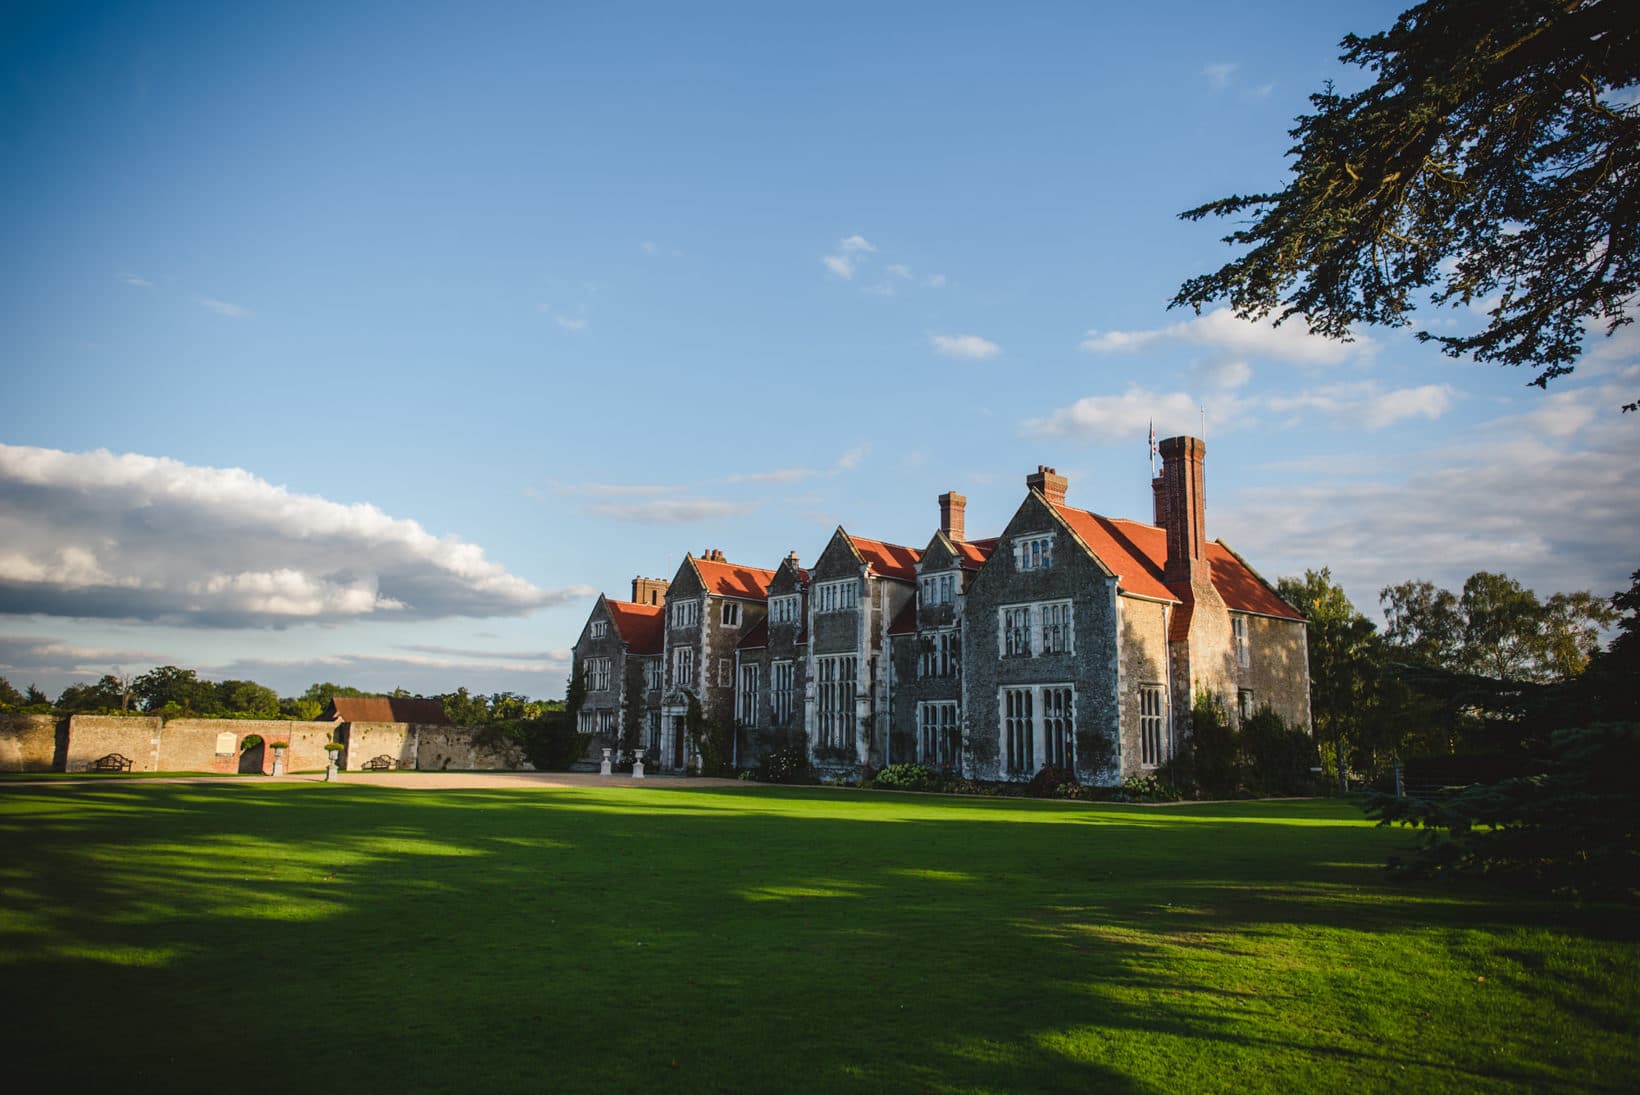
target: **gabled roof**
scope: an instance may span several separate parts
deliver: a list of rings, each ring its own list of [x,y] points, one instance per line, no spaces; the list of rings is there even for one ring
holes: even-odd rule
[[[855,550],[876,575],[912,582],[916,580],[915,567],[921,556],[920,550],[914,548],[856,536],[844,532],[847,538]]]
[[[890,625],[888,631],[889,636],[913,634],[917,631],[917,609],[916,600],[912,598],[896,616]]]
[[[704,589],[710,594],[747,600],[766,601],[769,583],[775,575],[774,571],[690,555],[689,559],[694,566]]]
[[[990,556],[999,541],[997,537],[979,540],[951,541],[958,555],[962,569],[978,570]]]
[[[1180,603],[1181,599],[1163,581],[1167,550],[1165,529],[1125,519],[1112,519],[1060,504],[1048,503],[1118,579],[1119,587],[1125,592]],[[1206,545],[1213,584],[1229,609],[1295,620],[1305,617],[1290,606],[1235,553],[1218,540]]]
[[[386,697],[357,697],[335,696],[320,721],[358,722],[393,722],[448,725],[449,721],[440,700],[433,699]]]
[[[761,620],[752,627],[742,638],[736,646],[740,649],[755,649],[768,647],[768,630],[766,620]]]
[[[605,604],[618,632],[628,648],[628,655],[653,655],[662,653],[664,633],[664,607],[615,600],[605,597]]]

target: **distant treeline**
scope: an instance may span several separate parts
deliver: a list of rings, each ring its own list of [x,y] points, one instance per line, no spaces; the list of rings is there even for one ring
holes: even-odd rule
[[[194,670],[162,665],[142,674],[107,674],[94,683],[70,685],[54,700],[32,684],[20,692],[7,680],[0,676],[0,711],[51,714],[141,714],[181,717],[311,720],[319,718],[334,696],[369,696],[382,694],[328,682],[315,683],[298,696],[281,697],[272,689],[250,680],[213,681],[199,677]],[[562,701],[534,700],[514,692],[474,693],[462,687],[453,692],[424,696],[398,688],[386,694],[395,698],[423,698],[441,701],[450,720],[457,725],[483,726],[538,718],[564,707]]]

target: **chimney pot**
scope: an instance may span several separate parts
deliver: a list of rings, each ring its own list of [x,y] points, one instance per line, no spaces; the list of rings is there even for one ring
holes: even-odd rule
[[[1054,468],[1039,464],[1037,472],[1028,476],[1026,482],[1027,488],[1037,490],[1052,504],[1063,504],[1068,486],[1068,479],[1058,474]]]
[[[951,540],[959,542],[965,540],[965,517],[966,497],[954,491],[949,491],[939,496],[941,531]]]

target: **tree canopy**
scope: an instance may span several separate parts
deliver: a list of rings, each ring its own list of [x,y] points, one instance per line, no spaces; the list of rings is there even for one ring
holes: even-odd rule
[[[1312,332],[1346,340],[1358,324],[1404,325],[1424,292],[1435,305],[1478,307],[1489,317],[1484,329],[1468,334],[1416,333],[1452,356],[1534,368],[1536,386],[1572,371],[1589,324],[1604,324],[1607,334],[1630,322],[1640,271],[1640,22],[1627,0],[1431,0],[1405,11],[1386,32],[1343,38],[1341,60],[1374,74],[1370,86],[1346,96],[1329,85],[1309,98],[1315,111],[1297,118],[1290,180],[1280,191],[1223,197],[1179,214],[1184,219],[1251,214],[1250,222],[1224,239],[1246,251],[1216,271],[1186,280],[1170,304],[1195,307],[1226,298],[1242,318],[1302,316]]]

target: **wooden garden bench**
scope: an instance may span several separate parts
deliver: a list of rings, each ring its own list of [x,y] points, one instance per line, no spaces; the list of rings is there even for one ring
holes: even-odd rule
[[[390,770],[396,767],[396,763],[390,755],[382,754],[364,763],[361,767],[364,770],[377,771]]]
[[[92,769],[96,771],[118,771],[123,772],[132,770],[133,761],[124,755],[116,753],[110,753],[93,762]]]

